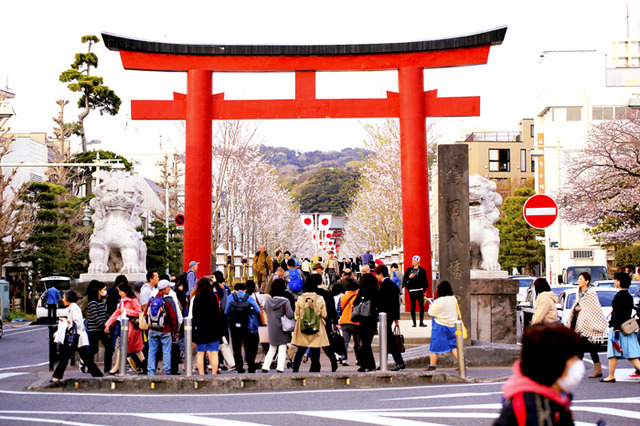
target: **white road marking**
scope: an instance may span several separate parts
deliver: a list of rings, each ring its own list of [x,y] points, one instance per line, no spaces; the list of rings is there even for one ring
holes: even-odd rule
[[[19,372],[17,373],[0,373],[0,380],[11,377],[21,375],[28,374],[25,372]]]
[[[636,403],[640,403],[640,397],[624,397],[620,398],[598,399],[577,400],[573,400],[573,404],[580,403],[588,403],[592,402],[605,403],[629,403],[633,404]]]
[[[4,330],[4,334],[6,337],[13,336],[30,332],[41,330],[47,327],[34,327],[27,330],[14,329]]]
[[[0,368],[0,371],[17,369],[28,368],[40,366],[47,365],[50,363],[48,362],[44,362],[42,363],[27,365],[18,366],[6,367]]]
[[[393,398],[383,399],[383,401],[413,400],[428,399],[452,398],[463,397],[489,396],[492,395],[499,395],[503,394],[500,392],[472,393],[471,392],[467,393],[460,393],[428,395],[429,396],[417,396],[409,397]]]
[[[603,407],[595,407],[591,406],[585,407],[572,405],[570,409],[574,412],[580,411],[611,415],[620,417],[624,417],[637,420],[640,416],[640,413],[637,411],[626,410],[613,408]]]
[[[264,424],[257,423],[215,418],[207,417],[203,417],[199,415],[177,414],[169,414],[165,413],[161,414],[146,413],[144,414],[132,414],[133,416],[153,419],[175,423],[179,422],[192,424],[214,426],[261,426]]]
[[[401,426],[405,425],[410,426],[420,425],[433,426],[444,426],[440,423],[427,423],[410,420],[405,420],[393,418],[387,418],[378,414],[354,411],[307,411],[294,413],[309,416],[361,423],[389,426]]]
[[[31,423],[48,423],[69,425],[76,426],[98,426],[99,424],[92,423],[88,423],[74,422],[62,420],[56,420],[40,418],[22,417],[18,417],[0,416],[0,419],[6,420],[19,421],[23,421]]]

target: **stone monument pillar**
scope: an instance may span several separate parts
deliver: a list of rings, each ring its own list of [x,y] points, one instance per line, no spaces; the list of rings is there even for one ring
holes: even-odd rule
[[[469,171],[468,146],[464,144],[438,145],[438,195],[439,249],[440,281],[445,280],[449,281],[458,300],[463,322],[469,329],[471,324],[470,301],[470,260],[469,229]],[[470,343],[468,338],[466,344]]]

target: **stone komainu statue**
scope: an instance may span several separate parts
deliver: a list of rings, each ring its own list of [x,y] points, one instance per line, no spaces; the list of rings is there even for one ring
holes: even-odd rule
[[[502,204],[502,198],[496,191],[496,183],[477,175],[470,175],[469,180],[469,219],[471,262],[471,270],[501,271],[498,259],[500,242],[498,229],[492,225],[498,220],[500,212],[499,208]]]
[[[146,273],[146,245],[142,239],[142,234],[135,229],[141,225],[141,220],[143,196],[139,182],[134,177],[118,173],[112,173],[105,181],[94,190],[95,197],[90,201],[90,205],[94,212],[92,219],[95,226],[90,241],[90,249],[89,256],[91,261],[88,272],[96,274],[107,273]]]

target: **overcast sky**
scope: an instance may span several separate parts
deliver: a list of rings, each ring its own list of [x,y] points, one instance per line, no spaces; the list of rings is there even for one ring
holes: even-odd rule
[[[610,53],[613,39],[626,37],[626,7],[629,2],[631,36],[638,36],[638,0],[582,1],[565,0],[511,1],[348,1],[245,1],[153,1],[63,2],[19,0],[2,4],[3,43],[0,58],[0,86],[8,85],[15,94],[13,131],[52,133],[52,119],[57,113],[56,99],[70,99],[73,106],[79,98],[58,81],[59,73],[68,68],[76,52],[86,50],[80,42],[81,35],[108,32],[131,37],[170,42],[221,44],[339,44],[414,41],[458,36],[508,25],[505,43],[491,48],[488,65],[425,71],[425,90],[438,89],[439,96],[481,96],[481,114],[480,118],[440,119],[440,128],[445,140],[460,138],[463,128],[481,128],[497,130],[517,130],[518,120],[536,115],[530,104],[537,91],[536,68],[542,52],[548,50],[600,50]],[[160,152],[160,138],[163,152],[184,152],[183,136],[178,122],[130,121],[130,100],[135,99],[171,99],[173,91],[185,93],[186,88],[185,74],[125,71],[117,53],[108,51],[101,42],[94,50],[99,55],[100,65],[96,72],[124,100],[118,117],[101,116],[94,110],[85,122],[88,139],[100,139],[100,149],[109,149],[125,155]],[[259,135],[264,144],[301,150],[338,149],[361,146],[365,136],[361,120],[267,120],[259,122]],[[387,90],[397,91],[397,72],[321,73],[317,78],[317,97],[384,97]],[[225,91],[227,99],[292,98],[294,93],[293,74],[214,74],[214,93]],[[76,119],[77,111],[69,107],[66,120]]]

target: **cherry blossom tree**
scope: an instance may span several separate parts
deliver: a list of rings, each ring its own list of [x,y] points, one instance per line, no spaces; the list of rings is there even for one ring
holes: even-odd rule
[[[402,223],[402,206],[399,120],[395,119],[385,119],[374,125],[364,125],[369,137],[365,142],[365,149],[372,151],[372,156],[361,165],[362,177],[359,190],[345,221],[344,236],[341,248],[341,257],[354,257],[362,253],[368,247],[373,252],[378,253],[402,246],[403,242]],[[429,120],[427,124],[427,140],[428,164],[432,165],[435,160],[436,141],[439,137],[436,120]]]
[[[588,231],[601,242],[614,244],[640,240],[640,116],[637,112],[628,110],[627,119],[617,119],[604,122],[592,128],[586,149],[573,158],[567,172],[567,178],[558,196],[558,201],[561,208],[562,218],[572,223],[587,223]]]
[[[300,256],[309,255],[313,249],[310,233],[304,229],[299,218],[300,211],[299,206],[289,191],[280,184],[275,168],[268,163],[259,152],[259,146],[254,142],[256,129],[245,122],[229,121],[220,123],[214,144],[213,187],[214,202],[213,221],[215,239],[214,248],[222,242],[230,252],[237,247],[250,257],[261,245],[265,245],[268,251],[273,252],[277,249],[287,250]]]

